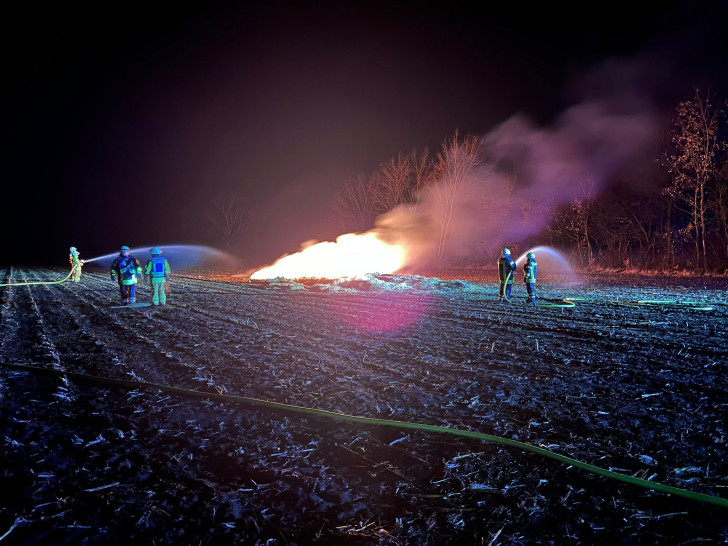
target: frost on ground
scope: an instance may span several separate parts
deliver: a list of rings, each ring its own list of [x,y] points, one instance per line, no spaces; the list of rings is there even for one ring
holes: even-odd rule
[[[728,497],[728,437],[725,418],[728,402],[728,311],[725,279],[586,276],[580,284],[548,277],[537,286],[540,307],[523,306],[524,285],[515,285],[513,305],[497,303],[497,283],[490,277],[373,276],[364,280],[244,283],[175,275],[170,285],[168,307],[119,307],[116,285],[103,273],[84,273],[81,282],[0,287],[0,361],[56,370],[51,374],[0,365],[0,440],[2,444],[0,540],[3,544],[106,544],[121,539],[140,544],[528,544],[603,543],[662,544],[728,541],[728,509],[611,480],[517,448],[425,431],[363,424],[234,401],[236,396],[359,416],[419,423],[486,433],[536,445],[602,468],[714,496]],[[66,272],[3,266],[0,283],[62,279]],[[147,387],[137,381],[209,393],[205,396]],[[140,286],[139,300],[150,301],[149,290]],[[102,378],[129,381],[111,385]]]

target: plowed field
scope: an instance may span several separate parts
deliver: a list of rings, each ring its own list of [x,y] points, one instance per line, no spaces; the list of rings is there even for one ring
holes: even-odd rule
[[[172,277],[167,307],[120,306],[116,284],[103,272],[84,272],[81,282],[0,286],[0,440],[4,454],[0,474],[0,542],[11,544],[666,544],[728,541],[728,508],[617,481],[517,447],[439,432],[336,419],[329,415],[252,404],[238,396],[350,415],[486,433],[535,446],[618,473],[713,496],[728,497],[728,311],[725,278],[583,277],[580,285],[547,278],[537,286],[538,307],[525,306],[523,284],[514,286],[513,304],[498,304],[495,279],[382,276],[353,282],[245,283],[179,275]],[[2,266],[0,284],[62,280],[67,271]],[[138,301],[150,302],[150,290],[139,287]],[[203,393],[168,390],[148,383]]]

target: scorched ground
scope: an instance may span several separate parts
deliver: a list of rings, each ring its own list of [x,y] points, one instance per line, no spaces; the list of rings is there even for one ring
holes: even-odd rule
[[[573,297],[574,307],[538,307],[498,304],[495,278],[484,276],[463,280],[413,276],[382,276],[356,282],[244,283],[174,276],[167,308],[119,308],[116,285],[100,272],[83,274],[82,282],[1,287],[1,362],[271,401],[353,415],[422,423],[483,432],[536,445],[603,468],[715,496],[728,497],[726,411],[727,406],[728,320],[725,278],[588,277],[575,286],[554,277],[537,286],[541,303],[560,304]],[[667,544],[728,541],[728,509],[621,483],[515,448],[442,434],[366,425],[152,388],[19,369],[4,365],[0,367],[0,424],[2,445],[0,540],[6,544],[375,544]],[[0,267],[2,283],[57,280],[66,274],[58,270]],[[524,286],[515,286],[515,300],[520,302]],[[139,300],[149,300],[149,290],[140,289]]]

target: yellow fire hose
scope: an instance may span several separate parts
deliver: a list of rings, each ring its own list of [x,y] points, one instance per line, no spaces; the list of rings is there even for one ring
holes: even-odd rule
[[[75,271],[78,266],[74,265],[68,275],[64,279],[56,281],[38,281],[28,282],[10,283],[6,283],[0,284],[0,286],[18,286],[31,285],[54,284],[58,284],[64,282],[70,278]]]
[[[179,394],[204,399],[212,399],[231,403],[265,407],[273,409],[335,419],[364,425],[385,426],[458,436],[496,443],[516,448],[556,460],[565,464],[576,467],[594,474],[641,487],[645,489],[659,491],[689,499],[728,508],[728,499],[675,487],[622,474],[595,466],[551,451],[540,447],[510,439],[479,432],[411,422],[363,417],[312,408],[297,406],[253,398],[205,392],[146,382],[117,379],[78,373],[43,367],[4,362],[0,362],[1,366],[18,370],[64,376],[76,379],[109,384],[132,389],[143,388]]]

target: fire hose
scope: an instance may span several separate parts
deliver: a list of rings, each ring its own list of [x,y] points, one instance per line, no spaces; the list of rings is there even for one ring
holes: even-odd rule
[[[671,305],[685,307],[692,310],[700,310],[709,311],[714,310],[714,305],[728,305],[728,304],[720,302],[709,303],[688,301],[670,300],[639,300],[635,302],[628,302],[614,301],[609,303],[621,305]]]
[[[659,483],[622,474],[586,463],[549,450],[541,447],[503,437],[467,430],[412,422],[356,416],[325,410],[292,405],[260,399],[206,392],[146,382],[111,378],[23,364],[0,362],[1,366],[18,370],[68,377],[75,379],[108,384],[130,389],[142,388],[173,393],[203,399],[212,399],[230,403],[264,407],[287,412],[292,412],[366,425],[382,426],[452,435],[505,445],[547,457],[594,474],[647,489],[666,493],[701,502],[728,508],[728,499]]]
[[[64,279],[55,281],[36,281],[28,282],[10,283],[6,283],[0,284],[0,286],[15,286],[34,285],[53,284],[57,284],[62,283],[69,279],[73,274],[78,266],[77,264],[72,267],[70,272]]]
[[[573,300],[577,298],[565,298],[558,302],[540,303],[535,304],[539,307],[552,308],[561,308],[574,307],[575,305]],[[513,303],[505,294],[508,282],[513,274],[513,271],[509,271],[503,284],[503,297],[508,303]]]
[[[508,285],[508,281],[509,281],[512,275],[513,271],[509,271],[503,284],[503,293],[502,295],[503,299],[504,299],[510,303],[510,300],[506,295]]]
[[[686,308],[690,310],[705,311],[711,311],[715,309],[715,306],[728,306],[727,302],[705,302],[691,301],[669,300],[640,300],[628,302],[626,301],[616,301],[612,300],[608,302],[615,305],[642,306],[671,305],[677,307]],[[574,306],[576,301],[590,301],[582,297],[569,297],[562,300],[565,304],[571,304],[567,306]]]

